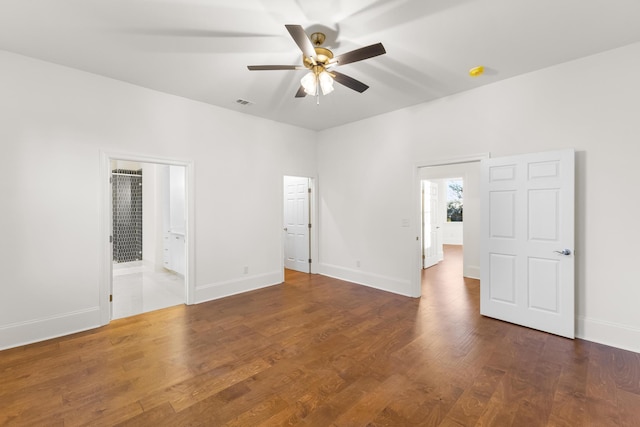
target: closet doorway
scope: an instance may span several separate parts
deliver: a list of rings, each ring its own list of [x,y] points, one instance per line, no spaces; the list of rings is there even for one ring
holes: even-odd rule
[[[283,270],[293,270],[305,273],[317,273],[318,244],[317,226],[314,222],[317,217],[316,202],[316,179],[312,177],[283,176],[283,229],[282,240]]]

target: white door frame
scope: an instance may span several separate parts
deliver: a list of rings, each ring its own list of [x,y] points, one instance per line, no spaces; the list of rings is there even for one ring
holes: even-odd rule
[[[317,209],[318,205],[318,193],[317,178],[303,174],[291,173],[283,173],[280,185],[281,201],[280,206],[281,208],[280,221],[278,225],[280,231],[284,222],[284,202],[285,198],[283,181],[286,176],[306,178],[309,178],[309,185],[311,192],[309,199],[309,221],[312,225],[309,236],[310,240],[310,257],[312,260],[310,267],[310,274],[317,274],[319,270],[319,256],[318,233],[318,213]],[[281,268],[282,276],[281,281],[284,282],[284,262],[286,238],[283,232],[281,234]]]
[[[417,298],[421,296],[422,256],[422,246],[421,217],[422,213],[421,204],[421,184],[420,169],[426,167],[444,166],[475,162],[490,158],[490,153],[481,153],[472,155],[444,158],[438,158],[415,163],[413,167],[413,188],[414,218],[416,242],[417,243],[414,247],[414,262],[410,277],[412,277],[411,289],[410,296]]]
[[[194,220],[195,214],[194,167],[193,161],[185,160],[162,158],[122,152],[110,152],[100,151],[100,234],[101,240],[100,261],[99,301],[101,325],[107,325],[111,319],[111,306],[110,299],[112,284],[112,245],[110,238],[112,231],[112,214],[111,185],[109,181],[111,174],[111,160],[119,160],[166,165],[185,166],[185,221],[185,236],[186,240],[185,255],[185,304],[195,304],[195,261],[193,255],[195,251],[195,239]]]

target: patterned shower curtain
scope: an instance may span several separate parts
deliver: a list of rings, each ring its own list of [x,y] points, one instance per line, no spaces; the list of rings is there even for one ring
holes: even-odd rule
[[[113,262],[128,262],[142,259],[142,170],[113,169],[112,173],[113,221]]]

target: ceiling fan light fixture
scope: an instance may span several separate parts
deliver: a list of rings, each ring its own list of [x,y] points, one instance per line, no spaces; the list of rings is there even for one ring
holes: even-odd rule
[[[317,79],[315,73],[312,71],[304,75],[300,82],[305,92],[309,95],[315,96],[317,93],[317,88],[318,84]]]
[[[333,83],[333,79],[330,74],[326,71],[322,71],[318,76],[318,79],[323,95],[327,95],[333,91],[334,90]]]

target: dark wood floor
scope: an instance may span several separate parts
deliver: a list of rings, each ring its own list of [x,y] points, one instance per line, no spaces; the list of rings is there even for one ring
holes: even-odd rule
[[[445,262],[424,272],[423,298],[407,298],[321,276],[287,272],[286,284],[195,306],[180,306],[115,321],[96,330],[0,352],[0,425],[146,425],[267,426],[290,425],[325,426],[471,426],[640,426],[640,355],[580,340],[573,341],[479,316],[479,282],[462,278],[460,249],[448,246]]]

